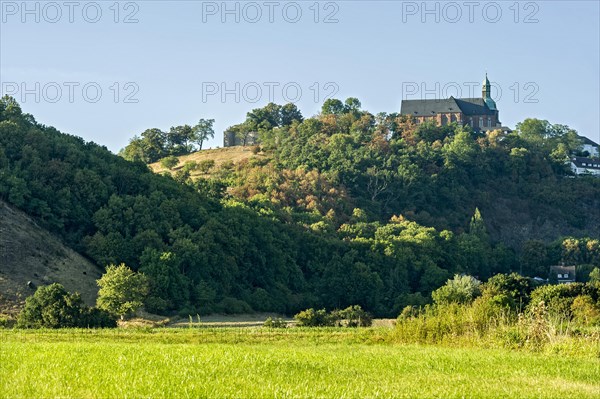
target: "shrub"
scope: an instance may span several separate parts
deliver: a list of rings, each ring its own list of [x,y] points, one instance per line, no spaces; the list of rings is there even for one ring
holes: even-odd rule
[[[600,284],[600,268],[596,267],[589,273],[589,282],[593,284]]]
[[[183,171],[187,172],[191,172],[197,170],[199,166],[197,162],[195,161],[186,161],[183,167],[182,168]]]
[[[12,326],[14,322],[14,319],[13,319],[8,316],[4,315],[0,315],[0,328],[8,328]]]
[[[522,276],[516,273],[509,274],[498,274],[492,277],[483,285],[482,290],[483,294],[492,297],[497,297],[497,301],[503,298],[504,304],[510,307],[511,310],[520,310],[525,308],[529,302],[530,298],[530,295],[534,288],[531,279]]]
[[[600,297],[600,286],[593,283],[573,283],[571,284],[545,285],[534,290],[531,295],[531,300],[528,308],[538,305],[540,302],[544,302],[550,314],[559,317],[568,319],[572,319],[572,306],[575,298],[581,295],[585,295],[590,296],[591,300],[597,303]]]
[[[80,295],[76,293],[72,294],[68,293],[61,284],[55,283],[48,286],[39,287],[34,294],[26,299],[25,306],[18,317],[17,326],[20,328],[40,328],[44,327],[49,328],[78,327],[82,318],[82,310],[83,304]]]
[[[420,313],[420,310],[418,306],[411,305],[407,305],[409,306],[404,307],[401,313],[398,317],[398,319],[408,319],[418,317]]]
[[[205,174],[209,172],[215,165],[215,161],[212,159],[207,159],[199,162],[198,165],[197,169],[201,172]]]
[[[80,324],[81,327],[94,328],[113,328],[117,327],[117,322],[113,315],[106,311],[101,309],[95,308],[87,308],[82,314],[82,320]]]
[[[149,296],[144,302],[144,306],[145,310],[151,313],[160,314],[164,314],[168,306],[168,302],[166,300],[156,296]]]
[[[455,275],[453,279],[448,280],[446,284],[433,292],[432,297],[436,304],[445,304],[456,303],[460,304],[472,302],[481,292],[480,287],[481,283],[473,277],[465,275],[461,276]]]
[[[230,297],[225,297],[217,306],[217,310],[222,313],[227,314],[233,314],[252,313],[252,308],[244,301],[240,300]]]
[[[274,319],[272,317],[268,317],[265,321],[263,325],[264,327],[269,328],[287,328],[287,324],[284,320],[280,318]]]
[[[116,327],[116,321],[108,312],[95,308],[89,308],[84,305],[78,293],[68,293],[61,284],[55,283],[48,286],[39,287],[36,291],[33,296],[27,298],[24,308],[19,315],[17,322],[17,327],[22,328],[50,328],[83,327],[95,328]]]
[[[188,304],[181,309],[177,313],[179,317],[190,317],[190,323],[192,319],[192,315],[197,314],[198,314],[197,309],[194,307]]]
[[[575,321],[583,325],[596,325],[600,324],[600,306],[594,302],[591,296],[587,295],[580,295],[575,298],[571,306],[571,311]]]
[[[372,323],[372,316],[361,308],[359,305],[354,305],[342,310],[337,311],[333,311],[330,316],[338,325],[344,325],[348,327],[369,327]]]
[[[167,169],[171,169],[176,166],[179,162],[179,160],[177,157],[173,156],[167,156],[160,161],[161,166],[162,166]]]
[[[300,312],[293,317],[298,323],[299,326],[308,327],[317,327],[332,326],[335,324],[335,320],[331,316],[325,309],[317,310],[311,308]]]

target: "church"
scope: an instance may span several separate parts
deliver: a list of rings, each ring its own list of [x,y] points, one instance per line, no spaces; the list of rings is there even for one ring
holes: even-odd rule
[[[494,100],[491,97],[491,86],[486,73],[486,77],[482,85],[482,98],[455,98],[452,96],[447,99],[403,100],[401,104],[401,114],[406,115],[412,115],[416,123],[422,123],[428,121],[432,121],[439,125],[445,125],[455,122],[462,125],[468,125],[477,131],[486,131],[499,129],[505,131],[510,131],[510,129],[503,127],[499,119],[499,111]]]

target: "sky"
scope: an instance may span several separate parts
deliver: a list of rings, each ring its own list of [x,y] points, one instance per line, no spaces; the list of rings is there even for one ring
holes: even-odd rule
[[[0,7],[0,94],[16,97],[24,111],[33,114],[38,122],[103,145],[115,152],[127,145],[131,138],[149,128],[167,130],[172,126],[197,123],[200,118],[215,119],[215,136],[204,147],[222,146],[224,128],[244,121],[246,112],[272,101],[281,104],[294,101],[305,117],[318,113],[325,98],[357,97],[370,113],[399,112],[402,99],[480,97],[482,80],[487,72],[503,126],[512,127],[530,116],[569,126],[600,143],[600,1],[468,1],[446,2],[396,1],[95,1],[22,2],[1,0]]]

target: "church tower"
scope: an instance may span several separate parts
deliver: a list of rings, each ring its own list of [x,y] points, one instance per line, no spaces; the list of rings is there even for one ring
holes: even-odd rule
[[[491,85],[486,72],[486,76],[484,82],[483,80],[482,89],[482,97],[485,103],[490,110],[495,111],[497,110],[495,102],[491,97]]]

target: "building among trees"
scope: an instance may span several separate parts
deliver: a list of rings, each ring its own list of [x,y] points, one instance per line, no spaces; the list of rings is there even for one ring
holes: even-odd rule
[[[582,151],[584,155],[594,158],[595,157],[596,158],[600,157],[600,148],[599,144],[586,137],[582,136],[579,136],[582,146]]]
[[[229,129],[224,132],[224,138],[223,147],[257,145],[259,140],[258,133],[254,131],[250,132],[240,132],[234,129]]]
[[[499,129],[509,131],[510,129],[503,127],[499,119],[499,111],[494,100],[491,97],[491,86],[486,73],[486,77],[482,85],[482,94],[481,98],[456,98],[452,97],[445,99],[403,100],[401,106],[401,114],[406,115],[412,115],[417,123],[422,123],[428,121],[432,121],[439,125],[446,125],[455,122],[462,125],[469,125],[477,131],[486,131]]]
[[[570,283],[574,283],[576,280],[576,267],[574,266],[555,265],[550,267],[550,274],[549,278],[550,282],[561,284]]]
[[[589,175],[600,176],[600,159],[596,158],[578,157],[576,156],[571,158],[570,165],[571,169],[575,175]]]

